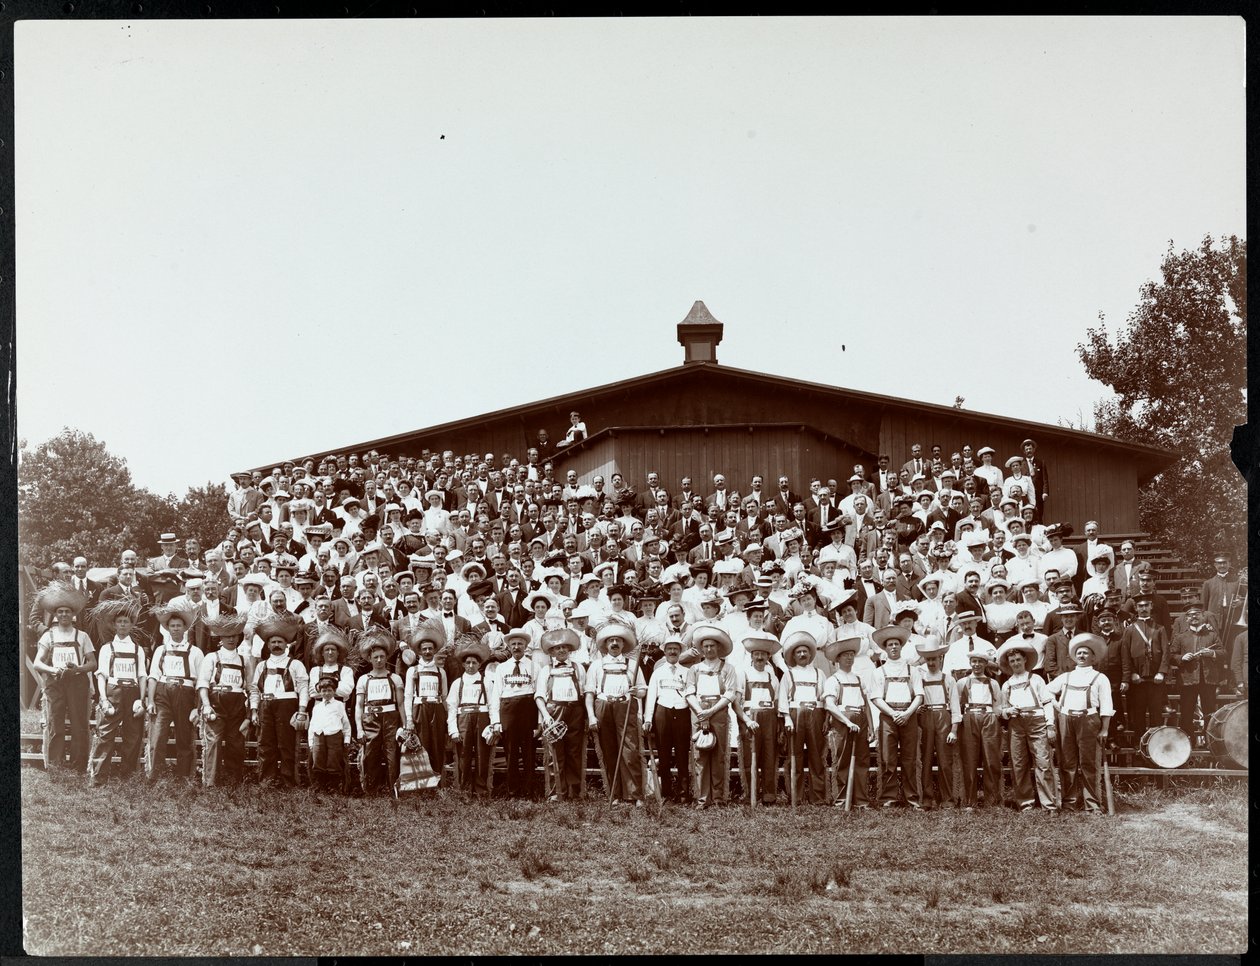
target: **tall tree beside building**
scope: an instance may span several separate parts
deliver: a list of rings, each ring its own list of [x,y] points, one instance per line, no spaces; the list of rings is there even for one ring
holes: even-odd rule
[[[1110,334],[1103,317],[1077,351],[1089,376],[1113,388],[1115,396],[1095,404],[1096,431],[1127,441],[1162,446],[1180,453],[1178,461],[1153,479],[1140,495],[1140,525],[1176,551],[1190,566],[1207,567],[1215,550],[1225,549],[1241,562],[1246,559],[1247,484],[1233,463],[1230,446],[1235,426],[1246,422],[1246,241],[1232,236],[1215,240],[1206,236],[1197,248],[1176,252],[1171,242],[1161,264],[1161,278],[1141,286],[1139,301],[1122,330]]]

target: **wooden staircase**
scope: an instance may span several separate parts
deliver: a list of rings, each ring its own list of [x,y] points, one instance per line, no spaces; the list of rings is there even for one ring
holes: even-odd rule
[[[1182,610],[1182,598],[1186,591],[1197,592],[1208,576],[1186,566],[1174,553],[1163,546],[1148,533],[1142,532],[1125,533],[1099,533],[1098,541],[1111,546],[1115,553],[1117,562],[1121,559],[1120,546],[1125,540],[1134,542],[1136,559],[1150,563],[1156,577],[1156,589],[1166,597],[1173,617],[1181,616]],[[1083,534],[1075,534],[1063,543],[1075,551],[1082,549],[1086,541]]]

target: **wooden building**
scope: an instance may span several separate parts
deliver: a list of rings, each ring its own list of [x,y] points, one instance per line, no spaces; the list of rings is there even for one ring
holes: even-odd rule
[[[657,471],[667,489],[676,493],[680,477],[692,476],[694,490],[708,494],[713,473],[724,472],[731,487],[745,493],[752,474],[763,474],[768,491],[779,474],[787,474],[797,492],[804,492],[810,477],[846,479],[859,462],[872,472],[879,453],[888,453],[895,468],[909,458],[912,443],[922,443],[926,458],[933,443],[941,446],[946,458],[965,444],[994,447],[998,462],[1020,453],[1021,440],[1032,436],[1048,469],[1051,496],[1046,519],[1070,521],[1079,528],[1086,519],[1097,519],[1106,533],[1138,530],[1137,489],[1177,457],[1160,448],[1125,443],[1098,434],[723,366],[716,360],[723,327],[698,300],[678,327],[678,339],[685,349],[682,366],[403,434],[342,447],[342,451],[364,453],[372,449],[395,456],[450,449],[458,453],[510,453],[522,459],[542,427],[558,442],[567,428],[569,410],[578,408],[591,434],[588,439],[559,453],[554,460],[560,474],[574,468],[584,483],[597,473],[620,472],[631,486],[642,488],[647,471]]]

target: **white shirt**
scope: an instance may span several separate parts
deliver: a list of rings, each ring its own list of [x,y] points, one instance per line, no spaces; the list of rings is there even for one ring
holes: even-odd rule
[[[334,698],[329,700],[317,699],[312,709],[308,729],[308,744],[315,735],[331,736],[341,732],[344,743],[348,743],[351,735],[350,724],[344,703]]]
[[[687,707],[683,694],[686,682],[686,669],[676,663],[671,665],[665,658],[655,663],[649,684],[645,710],[645,718],[650,721],[654,710],[658,706],[669,709],[680,710]]]

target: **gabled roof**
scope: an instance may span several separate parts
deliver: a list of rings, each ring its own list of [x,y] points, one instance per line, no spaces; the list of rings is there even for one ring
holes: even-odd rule
[[[594,401],[601,397],[676,381],[696,379],[706,374],[734,377],[775,389],[794,392],[808,391],[885,408],[929,413],[952,419],[1005,427],[1019,433],[1030,434],[1035,431],[1039,436],[1088,443],[1110,451],[1128,453],[1150,466],[1153,473],[1179,458],[1176,452],[1158,447],[1121,441],[1106,435],[1021,419],[839,387],[742,369],[710,362],[695,362],[602,385],[580,392],[573,392],[386,437],[329,448],[294,458],[297,463],[309,456],[317,459],[330,452],[387,448],[414,438],[448,434],[501,419],[523,417],[531,413],[563,408],[566,412],[575,398]],[[709,314],[702,302],[697,302],[692,310]]]

